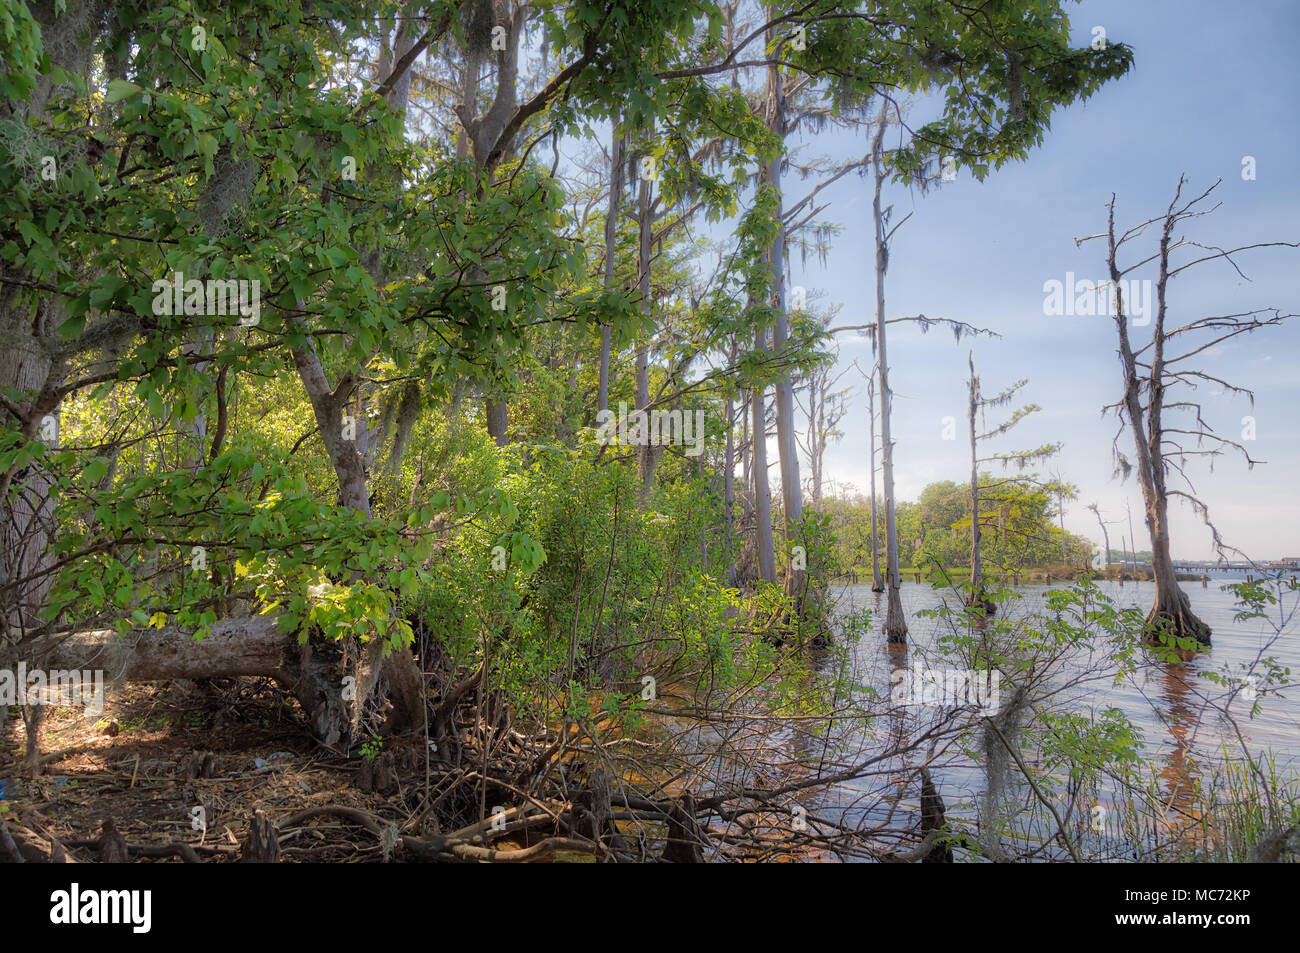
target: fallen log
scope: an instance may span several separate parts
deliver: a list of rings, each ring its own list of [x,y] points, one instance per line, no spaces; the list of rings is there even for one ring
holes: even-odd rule
[[[134,630],[123,636],[111,629],[54,635],[20,647],[28,668],[91,670],[103,670],[106,685],[117,686],[124,682],[142,682],[229,677],[269,677],[286,688],[301,704],[316,739],[330,748],[351,740],[351,723],[343,692],[345,672],[340,653],[314,650],[310,642],[299,644],[296,632],[283,633],[272,615],[217,621],[201,641],[177,627]]]

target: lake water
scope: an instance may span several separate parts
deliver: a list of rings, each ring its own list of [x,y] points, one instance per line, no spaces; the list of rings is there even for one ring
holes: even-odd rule
[[[1239,739],[1231,723],[1206,704],[1207,698],[1221,703],[1228,689],[1203,677],[1205,671],[1244,673],[1262,652],[1300,677],[1300,639],[1292,622],[1281,633],[1263,620],[1235,621],[1236,596],[1222,588],[1225,583],[1243,581],[1239,575],[1211,579],[1207,589],[1198,582],[1182,583],[1195,613],[1212,627],[1212,646],[1185,663],[1163,663],[1145,653],[1137,674],[1115,686],[1115,667],[1103,668],[1066,698],[1066,707],[1083,713],[1118,707],[1143,734],[1143,759],[1152,767],[1166,803],[1174,807],[1191,805],[1191,783],[1224,756],[1225,744],[1231,757],[1240,757]],[[888,645],[879,627],[884,616],[884,594],[872,592],[869,585],[845,585],[833,591],[837,612],[865,608],[872,611],[872,626],[852,648],[849,662],[856,680],[888,699],[892,672],[903,666],[942,663],[937,641],[949,623],[917,617],[916,612],[955,598],[926,584],[902,584],[901,595],[909,627],[907,651]],[[1240,696],[1229,709],[1254,755],[1269,748],[1275,756],[1279,776],[1300,774],[1300,687],[1260,697],[1261,711],[1251,718],[1252,702]],[[935,779],[952,815],[970,818],[987,779],[974,760],[957,752],[936,763]],[[881,777],[835,787],[819,796],[818,806],[851,814],[860,811],[864,824],[885,808],[870,791],[880,792]],[[1118,607],[1134,606],[1146,611],[1153,602],[1153,582],[1097,583]],[[882,748],[879,723],[873,737],[842,734],[836,737],[834,762],[844,764]],[[1045,594],[1057,586],[1027,585],[1016,589],[1021,598],[1002,611],[1013,618],[1042,608]],[[904,737],[931,714],[910,707],[898,716],[897,737]],[[916,789],[904,795],[900,785],[897,806],[916,810]],[[1282,609],[1294,607],[1300,593],[1284,592]],[[917,763],[921,755],[912,754],[896,764]]]

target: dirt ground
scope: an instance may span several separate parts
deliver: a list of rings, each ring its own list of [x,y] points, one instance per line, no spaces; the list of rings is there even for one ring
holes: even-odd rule
[[[391,861],[592,862],[609,851],[572,835],[592,822],[592,780],[571,752],[557,763],[549,797],[526,796],[510,782],[547,744],[535,742],[503,770],[483,769],[469,733],[462,732],[467,754],[455,767],[432,760],[424,734],[370,740],[349,758],[316,745],[299,705],[270,680],[228,678],[200,682],[128,683],[112,693],[102,713],[67,707],[43,708],[41,771],[34,776],[25,768],[26,731],[20,708],[12,707],[0,735],[0,861],[16,851],[32,861],[67,860],[158,863],[269,860],[290,862],[373,863]],[[602,794],[608,835],[619,831],[626,840],[625,859],[659,859],[673,830],[663,822],[672,803],[610,813],[608,787]],[[780,860],[828,860],[822,845],[794,843],[779,829],[785,815],[748,810],[721,834],[749,839],[752,857]],[[495,805],[511,804],[499,830],[489,835],[484,824]],[[656,789],[644,777],[623,775],[639,789]],[[663,789],[667,798],[683,794],[670,785]],[[257,846],[278,845],[271,857]]]
[[[355,809],[371,816],[380,828],[420,836],[438,832],[433,807],[451,792],[427,786],[420,739],[389,741],[349,760],[315,746],[295,703],[268,680],[220,679],[199,683],[125,685],[99,716],[75,708],[46,708],[42,728],[43,771],[30,778],[22,768],[27,735],[19,707],[12,707],[0,737],[0,815],[64,846],[73,860],[95,860],[104,821],[109,818],[128,846],[131,860],[171,863],[181,857],[150,857],[169,845],[185,844],[203,861],[237,860],[255,812],[260,809],[278,826],[306,809],[329,808]],[[279,831],[281,859],[290,861],[367,862],[385,860],[385,837],[377,838],[341,812],[314,815]],[[390,754],[397,769],[383,794],[362,789],[373,784],[366,763]]]

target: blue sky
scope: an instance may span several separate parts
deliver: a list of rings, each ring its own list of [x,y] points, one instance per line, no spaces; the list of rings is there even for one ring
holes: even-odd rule
[[[1115,477],[1111,447],[1118,422],[1099,411],[1117,396],[1121,382],[1113,321],[1106,316],[1044,316],[1044,282],[1103,278],[1105,245],[1095,241],[1076,248],[1074,238],[1102,231],[1111,192],[1117,195],[1117,224],[1129,225],[1164,212],[1182,172],[1197,193],[1220,178],[1218,211],[1186,229],[1187,237],[1225,247],[1264,241],[1300,241],[1300,113],[1298,101],[1300,4],[1286,0],[1247,0],[1243,3],[1089,0],[1068,9],[1077,45],[1086,45],[1095,25],[1135,50],[1134,68],[1087,101],[1057,114],[1043,144],[1028,160],[993,173],[980,184],[965,174],[925,196],[888,186],[895,219],[914,213],[894,238],[886,293],[888,314],[955,318],[999,332],[1003,338],[954,341],[949,331],[896,326],[889,341],[899,499],[912,499],[933,480],[966,478],[969,446],[962,443],[967,352],[972,346],[986,394],[1028,377],[1022,400],[1044,408],[987,449],[1006,451],[1064,440],[1064,451],[1049,464],[1081,489],[1066,515],[1066,528],[1100,540],[1100,530],[1086,504],[1097,500],[1110,527],[1113,546],[1127,533],[1126,499],[1144,549],[1140,489]],[[1299,320],[1290,326],[1261,331],[1202,354],[1200,369],[1255,391],[1255,405],[1204,386],[1196,393],[1212,426],[1239,440],[1244,415],[1256,419],[1251,455],[1268,463],[1251,469],[1237,456],[1192,463],[1189,474],[1226,541],[1258,559],[1300,554],[1300,511],[1295,476],[1300,459],[1300,374],[1296,374]],[[792,283],[805,285],[814,305],[839,304],[838,324],[860,324],[875,318],[869,181],[851,175],[822,193],[832,201],[824,217],[842,226],[825,263],[792,257]],[[1169,301],[1171,322],[1268,306],[1299,313],[1300,249],[1264,249],[1240,257],[1245,282],[1224,262],[1201,265],[1176,282]],[[840,484],[868,487],[866,402],[860,375],[850,369],[841,382],[855,387],[842,438],[827,454],[828,476]],[[1173,552],[1183,558],[1213,558],[1209,532],[1189,509],[1172,506]],[[863,137],[837,132],[806,143],[802,155],[859,156],[868,148]],[[871,363],[870,344],[852,334],[840,335],[841,363]],[[786,179],[788,205],[809,186],[792,175]],[[958,419],[958,440],[942,440],[944,416]],[[1256,179],[1242,180],[1243,156],[1255,157]],[[1155,235],[1133,253],[1154,251]],[[1131,457],[1132,438],[1126,432],[1121,445]],[[912,126],[928,118],[918,105]]]

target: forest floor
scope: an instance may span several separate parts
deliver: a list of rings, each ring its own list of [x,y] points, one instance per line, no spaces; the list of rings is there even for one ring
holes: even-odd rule
[[[185,844],[202,860],[237,860],[254,814],[261,809],[278,828],[281,858],[287,861],[367,862],[385,859],[383,841],[334,808],[360,811],[382,828],[393,825],[417,837],[436,832],[432,813],[419,795],[426,777],[419,739],[384,741],[384,754],[393,753],[396,770],[384,793],[363,790],[364,758],[347,759],[315,746],[296,706],[268,680],[218,679],[203,683],[127,684],[98,716],[77,708],[45,708],[42,730],[43,771],[32,778],[22,768],[27,733],[17,707],[0,732],[0,815],[50,840],[57,839],[75,860],[97,859],[98,843],[106,818],[126,842],[132,860],[168,852],[179,859],[184,852],[168,846]],[[301,812],[326,808],[334,811],[293,821]]]
[[[510,807],[511,826],[484,840],[485,817],[494,804],[516,802],[515,772],[489,767],[487,791],[480,784],[480,753],[465,732],[466,755],[459,767],[429,759],[423,733],[372,740],[350,758],[315,744],[299,705],[270,679],[224,678],[196,682],[126,683],[111,693],[102,713],[71,707],[45,707],[41,729],[41,771],[32,773],[25,766],[26,730],[20,709],[12,706],[0,731],[0,860],[16,851],[30,861],[44,862],[66,856],[70,861],[233,862],[253,859],[292,862],[372,863],[399,860],[522,861],[594,862],[600,852],[574,838],[572,832],[591,816],[592,774],[574,752],[557,757],[546,794],[530,797],[529,821]],[[788,814],[765,804],[747,806],[740,827],[722,824],[739,859],[824,861],[834,859],[823,839],[790,835]],[[648,804],[643,797],[638,809],[619,809],[604,822],[625,838],[622,860],[668,859],[665,847],[674,822],[664,813],[675,801]],[[662,799],[680,797],[680,779],[665,779],[663,787],[627,770],[618,776],[632,788]],[[268,840],[267,823],[274,828],[275,857],[263,855]],[[660,728],[675,723],[670,712],[654,717]],[[539,743],[525,752],[531,762],[546,745]],[[636,758],[637,772],[654,763]],[[609,787],[604,787],[603,802],[610,809]]]

